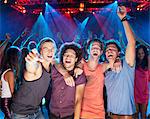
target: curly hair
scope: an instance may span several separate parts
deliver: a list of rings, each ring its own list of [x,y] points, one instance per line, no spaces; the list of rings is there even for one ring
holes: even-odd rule
[[[63,65],[63,57],[66,51],[66,50],[70,49],[74,50],[76,54],[76,58],[78,59],[76,63],[75,62],[75,67],[77,63],[78,64],[82,58],[82,51],[80,45],[75,43],[68,43],[64,44],[61,48],[60,55],[60,61]]]

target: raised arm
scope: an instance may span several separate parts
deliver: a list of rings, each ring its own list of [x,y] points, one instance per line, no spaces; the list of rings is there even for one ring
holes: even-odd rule
[[[122,21],[125,32],[128,42],[126,49],[125,58],[126,62],[130,65],[128,66],[133,66],[135,62],[135,48],[136,44],[135,40],[134,35],[130,26],[128,22],[125,18],[127,13],[126,8],[123,6],[119,7],[119,8],[117,13],[121,21]]]
[[[148,48],[149,50],[150,48],[150,44],[149,44],[134,34],[136,39],[136,41],[137,41],[141,44]]]
[[[30,81],[36,80],[40,78],[42,74],[42,67],[41,62],[37,61],[37,54],[33,52],[30,52],[27,56],[26,58],[25,56],[26,65],[26,69],[24,73],[24,76],[25,80]]]
[[[0,46],[0,53],[1,55],[4,51],[8,43],[11,38],[10,34],[8,33],[6,33],[6,39]]]
[[[15,77],[13,71],[8,71],[5,75],[6,79],[8,82],[10,89],[12,95],[13,95],[15,87]]]
[[[6,39],[0,46],[0,66],[1,68],[1,64],[4,53],[4,51],[10,39],[11,39],[10,34],[6,33]]]
[[[18,37],[12,44],[12,45],[20,47],[19,46],[19,45],[22,41],[23,37],[25,37],[27,35],[28,31],[28,29],[26,27],[23,32],[22,32],[20,36],[18,36]]]
[[[26,46],[29,42],[29,41],[33,36],[33,34],[31,35],[25,40],[23,44],[22,43],[20,49],[21,47],[21,49]]]

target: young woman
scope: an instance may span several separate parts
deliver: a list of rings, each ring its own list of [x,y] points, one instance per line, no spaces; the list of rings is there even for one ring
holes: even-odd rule
[[[99,59],[103,52],[103,45],[101,41],[97,39],[93,39],[89,41],[87,45],[87,49],[89,56],[88,55],[88,60],[86,61],[83,60],[82,64],[83,66],[83,70],[85,73],[87,80],[87,84],[86,84],[84,93],[82,105],[81,109],[81,113],[80,118],[87,119],[95,118],[99,118],[104,119],[105,117],[104,103],[103,96],[104,78],[105,67],[104,64],[99,64]]]
[[[141,45],[137,47],[136,52],[136,62],[135,79],[134,92],[136,108],[136,117],[137,119],[139,115],[139,111],[141,113],[141,117],[142,119],[146,119],[146,114],[148,102],[149,93],[147,92],[149,92],[148,87],[148,81],[150,78],[150,73],[148,67],[148,52],[146,47],[142,45]]]
[[[2,73],[1,78],[2,84],[1,101],[1,109],[4,114],[6,119],[11,119],[11,113],[10,109],[11,101],[15,88],[15,85],[18,85],[14,83],[18,81],[16,81],[19,76],[19,62],[21,55],[20,57],[21,53],[21,50],[19,48],[12,46],[6,51],[6,54],[4,56],[4,62],[2,66]]]

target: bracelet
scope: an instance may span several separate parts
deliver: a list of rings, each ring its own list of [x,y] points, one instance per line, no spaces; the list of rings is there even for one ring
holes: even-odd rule
[[[122,18],[121,22],[126,21],[128,21],[128,18],[126,16]]]

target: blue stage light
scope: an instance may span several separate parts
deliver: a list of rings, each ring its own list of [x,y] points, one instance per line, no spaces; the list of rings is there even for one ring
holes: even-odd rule
[[[118,1],[116,0],[115,2],[117,5]]]

